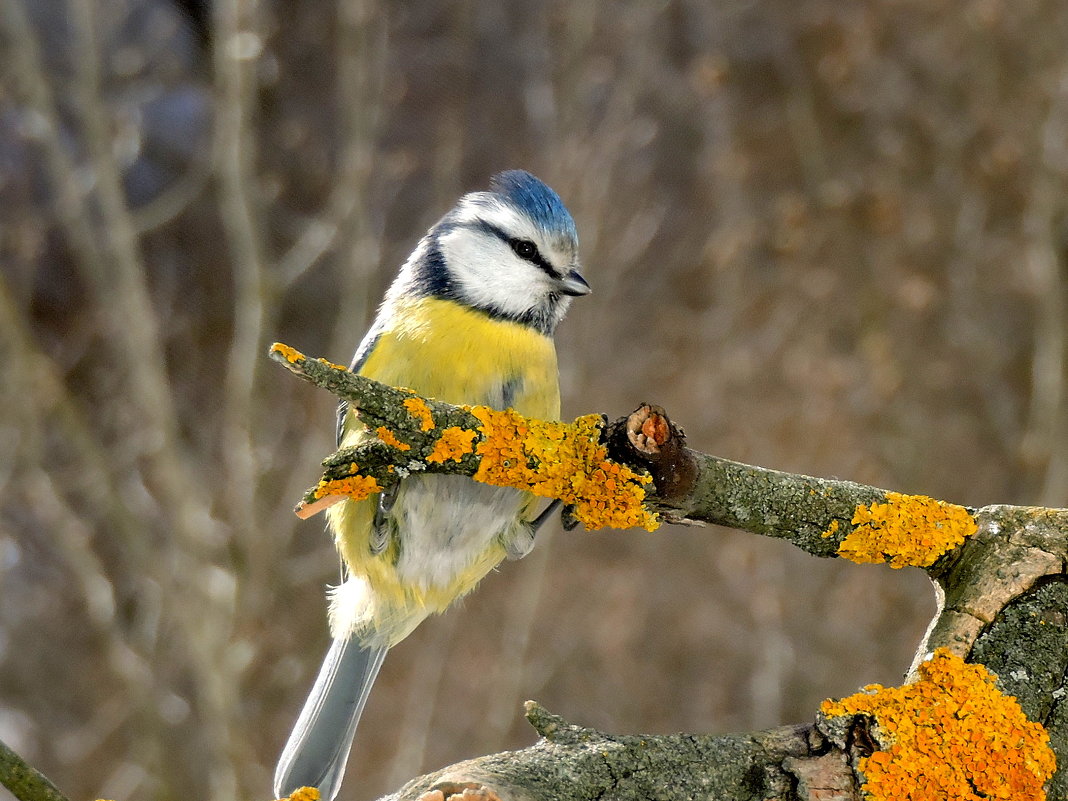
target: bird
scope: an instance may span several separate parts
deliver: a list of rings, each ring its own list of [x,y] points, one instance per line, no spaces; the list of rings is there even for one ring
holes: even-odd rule
[[[560,398],[554,333],[573,299],[591,292],[578,256],[578,236],[573,218],[556,192],[529,172],[511,169],[492,176],[488,190],[467,193],[423,236],[387,290],[373,322],[357,350],[349,369],[365,377],[454,404],[484,405],[542,419],[559,420]],[[330,590],[329,621],[332,641],[312,689],[279,759],[274,779],[275,796],[282,799],[302,787],[317,787],[323,800],[332,801],[338,793],[360,715],[388,649],[403,640],[428,616],[442,612],[506,558],[522,558],[533,546],[535,532],[554,507],[532,518],[536,500],[529,492],[481,484],[466,476],[408,475],[388,491],[360,501],[347,499],[328,508],[326,517],[342,562],[342,582]],[[338,447],[365,443],[375,436],[343,401],[337,410]]]

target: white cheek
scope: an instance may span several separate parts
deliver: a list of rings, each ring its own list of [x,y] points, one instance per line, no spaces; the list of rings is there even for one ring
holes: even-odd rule
[[[539,305],[551,290],[551,282],[548,276],[536,266],[516,256],[507,244],[496,238],[463,227],[445,234],[440,240],[443,254],[463,296],[474,305],[493,307],[507,314],[519,316]]]

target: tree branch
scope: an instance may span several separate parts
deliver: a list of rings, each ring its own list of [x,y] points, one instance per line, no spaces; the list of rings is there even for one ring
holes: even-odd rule
[[[877,751],[884,755],[875,772],[889,760],[913,759],[903,770],[932,771],[928,744],[935,742],[949,782],[972,782],[970,765],[983,763],[1005,738],[1021,738],[1015,759],[994,766],[1030,790],[1017,796],[1030,799],[1053,772],[1050,748],[1068,755],[1068,716],[1060,708],[1068,662],[1068,587],[1063,580],[1068,557],[1068,510],[996,505],[977,510],[850,482],[790,474],[738,463],[688,449],[683,432],[660,408],[646,404],[609,425],[568,425],[520,418],[509,410],[515,431],[538,432],[555,425],[567,440],[591,437],[599,450],[593,459],[569,461],[561,440],[550,453],[534,456],[521,435],[516,446],[501,446],[484,409],[453,406],[373,382],[323,360],[310,359],[284,345],[274,345],[270,356],[298,375],[349,402],[374,436],[328,456],[322,482],[305,498],[309,508],[335,491],[346,496],[345,482],[381,479],[384,485],[414,471],[460,473],[481,481],[496,449],[530,470],[497,482],[562,498],[589,527],[592,488],[615,482],[605,477],[616,468],[640,489],[639,503],[669,522],[718,524],[787,540],[813,555],[923,568],[934,581],[940,606],[910,669],[906,686],[859,694],[839,703],[826,702],[815,724],[734,736],[616,736],[574,726],[528,703],[527,715],[544,739],[527,750],[477,758],[412,781],[388,800],[449,801],[462,798],[509,799],[713,797],[719,799],[859,799],[862,787],[873,799],[864,777],[865,761]],[[887,757],[889,743],[914,735],[911,709],[928,706],[931,729],[908,757]],[[954,746],[964,716],[953,713],[963,705],[986,732],[978,745]],[[446,459],[433,460],[450,428],[469,433],[468,446]],[[965,663],[976,646],[990,662],[1013,666],[1006,678]],[[566,479],[541,485],[539,475],[563,470]],[[1065,799],[1068,783],[1058,776],[1053,783]],[[600,525],[620,525],[612,520],[592,518]],[[1023,710],[1014,695],[1026,698]]]
[[[1001,505],[974,510],[921,496],[910,496],[852,482],[792,474],[739,463],[687,448],[683,431],[658,407],[646,404],[598,432],[610,461],[650,478],[654,492],[641,492],[641,502],[668,522],[716,524],[787,540],[812,555],[923,568],[934,581],[940,609],[917,653],[912,672],[924,655],[941,646],[966,657],[980,632],[1008,603],[1033,587],[1041,577],[1060,574],[1068,560],[1068,511]],[[345,493],[344,484],[358,477],[372,477],[378,485],[359,484],[364,493],[387,487],[409,471],[482,476],[481,445],[438,461],[431,458],[449,428],[472,432],[472,442],[485,435],[485,423],[469,409],[427,399],[371,381],[321,359],[310,359],[284,345],[275,345],[270,356],[296,374],[353,404],[366,425],[380,434],[359,447],[342,448],[324,460],[323,480],[304,497],[302,513],[311,514]],[[599,487],[603,480],[593,476],[605,463],[594,461],[568,467],[591,472],[563,484]],[[426,421],[405,407],[415,402],[425,409]],[[513,485],[541,493],[522,477]],[[562,498],[566,503],[585,503],[582,495]],[[523,425],[534,430],[541,422],[525,420]],[[576,428],[565,435],[580,436]]]
[[[10,791],[18,801],[69,801],[64,794],[45,776],[27,763],[15,752],[0,740],[0,783]]]
[[[884,534],[900,535],[910,516],[936,517],[931,525],[948,527],[947,535],[977,525],[968,509],[915,496],[905,496],[854,482],[817,478],[747,465],[688,449],[683,433],[659,407],[644,404],[635,412],[608,425],[601,436],[610,460],[649,475],[656,491],[644,494],[647,505],[669,522],[717,524],[784,539],[812,554],[823,557],[838,556],[851,534],[868,534],[876,527]],[[399,449],[379,440],[357,449],[345,448],[324,459],[326,481],[351,475],[351,463],[358,462],[360,475],[373,475],[383,486],[397,479],[387,468],[431,451],[445,428],[475,430],[483,424],[469,409],[426,398],[427,428],[404,407],[419,396],[365,379],[323,359],[312,359],[284,345],[274,345],[270,357],[304,379],[351,403],[369,428],[385,427],[401,443]],[[897,566],[922,562],[919,566],[931,567],[950,550],[943,537],[914,552],[873,552],[876,547],[891,549],[895,542],[872,538],[870,554],[856,553],[857,560],[891,561]],[[439,463],[418,463],[420,471],[474,476],[482,463],[476,453],[470,452]],[[883,514],[896,513],[900,519],[854,520],[862,507],[867,515],[880,513],[873,507],[895,501]],[[859,550],[863,544],[858,535],[852,546]]]
[[[718,524],[784,539],[817,556],[835,556],[843,540],[854,528],[852,521],[857,507],[887,501],[886,490],[856,483],[791,474],[747,465],[687,449],[682,433],[658,407],[643,405],[635,413],[608,426],[604,436],[610,458],[651,473],[656,492],[648,497],[649,504],[670,522]],[[477,429],[482,423],[467,409],[424,397],[432,427],[424,430],[403,405],[419,396],[375,382],[322,359],[311,358],[278,343],[270,350],[270,357],[300,377],[353,404],[364,421],[373,429],[384,425],[402,442],[403,451],[378,441],[358,449],[342,448],[324,460],[326,481],[347,476],[353,460],[359,462],[361,475],[373,475],[383,483],[390,483],[387,466],[410,462],[413,455],[430,452],[444,428]],[[473,452],[456,459],[418,467],[429,473],[475,475],[481,462]]]
[[[789,789],[798,783],[798,763],[832,752],[830,743],[812,726],[790,726],[742,735],[612,735],[569,723],[529,700],[525,708],[527,718],[542,738],[528,749],[478,757],[415,779],[380,801],[433,801],[453,797],[506,801],[568,801],[609,797],[623,801],[674,801],[680,798],[734,799],[749,798],[798,798]],[[839,758],[839,773],[852,786],[852,772],[844,758]]]

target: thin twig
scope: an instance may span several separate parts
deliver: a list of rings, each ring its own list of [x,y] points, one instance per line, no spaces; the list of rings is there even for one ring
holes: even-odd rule
[[[225,0],[216,4],[215,17],[219,40],[213,50],[216,82],[221,99],[217,105],[216,170],[219,180],[220,214],[231,258],[233,281],[233,326],[224,387],[223,436],[229,491],[226,505],[233,510],[231,521],[245,535],[257,534],[254,511],[255,466],[250,422],[259,361],[256,357],[265,317],[264,263],[261,214],[255,195],[255,142],[250,123],[256,90],[256,66],[262,42],[257,22],[258,4],[253,0]]]
[[[103,239],[106,256],[102,263],[93,264],[89,277],[101,300],[100,306],[110,317],[110,338],[122,354],[129,374],[128,394],[151,433],[162,438],[165,447],[157,452],[164,472],[175,480],[184,472],[177,463],[178,427],[171,386],[166,373],[158,321],[150,296],[137,236],[124,194],[121,175],[113,154],[112,141],[101,92],[100,57],[96,27],[99,23],[98,10],[90,0],[73,0],[70,5],[72,16],[72,41],[76,48],[77,76],[73,86],[95,177],[96,196],[104,222],[95,233]],[[171,486],[177,497],[181,497],[187,487]]]
[[[180,216],[205,189],[212,174],[212,164],[210,160],[197,155],[193,157],[180,176],[156,197],[142,205],[130,210],[136,234],[143,235],[163,226]]]

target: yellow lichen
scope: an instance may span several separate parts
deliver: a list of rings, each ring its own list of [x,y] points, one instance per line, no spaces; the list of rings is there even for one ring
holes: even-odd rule
[[[599,443],[602,421],[601,415],[582,416],[573,423],[529,419],[512,410],[499,411],[480,406],[467,409],[482,423],[476,428],[451,426],[442,430],[425,462],[442,463],[476,453],[481,461],[474,479],[488,484],[524,489],[539,497],[558,498],[574,508],[574,517],[588,529],[642,527],[652,531],[660,525],[656,515],[645,508],[645,486],[652,478],[608,459],[606,448]],[[360,474],[357,463],[350,463],[347,477],[321,481],[312,494],[315,500],[337,495],[360,500],[382,490],[376,478]],[[431,411],[425,399],[414,397],[403,400],[404,406],[425,433],[436,428]],[[412,449],[391,430],[382,425],[374,430],[380,441],[403,452]],[[395,472],[392,464],[385,469]],[[315,506],[310,501],[304,508]]]
[[[852,521],[853,528],[839,546],[838,555],[858,563],[877,563],[888,562],[894,569],[908,566],[927,567],[934,563],[940,556],[959,545],[978,530],[975,519],[964,507],[922,496],[888,492],[885,503],[857,506]],[[832,536],[837,529],[835,520],[823,536]]]
[[[1015,801],[1042,801],[1045,797],[1043,787],[1053,774],[1056,762],[1045,728],[1027,719],[1015,698],[1003,694],[996,686],[994,676],[982,665],[967,663],[943,647],[919,667],[918,681],[895,689],[872,684],[860,693],[838,701],[825,699],[820,710],[827,717],[866,715],[875,720],[874,734],[880,749],[859,760],[859,768],[865,779],[863,789],[869,801],[978,801],[982,799],[1003,799]]]
[[[290,363],[294,363],[307,359],[302,353],[284,343],[276,342],[271,347],[271,352],[278,353]]]
[[[827,530],[824,531],[821,536],[824,538],[827,538],[832,536],[839,530],[840,526],[840,521],[834,518],[831,523]]]
[[[334,369],[341,370],[345,370],[349,369],[342,365],[331,362],[324,358],[318,358],[317,361],[325,365]]]
[[[463,456],[473,452],[473,441],[478,435],[476,431],[464,429],[453,425],[443,430],[432,451],[425,461],[432,463],[442,463],[449,459],[459,461]]]
[[[320,480],[313,494],[316,499],[334,495],[346,496],[354,500],[362,500],[382,490],[376,479],[372,476],[365,476],[354,474],[349,477],[329,480]],[[350,472],[354,472],[355,464],[350,467]]]
[[[424,400],[417,397],[403,400],[403,404],[411,416],[420,421],[421,425],[421,430],[425,432],[434,429],[435,426],[430,409]]]
[[[571,423],[528,419],[511,410],[498,411],[484,406],[476,406],[469,410],[483,423],[479,430],[483,438],[475,450],[482,460],[474,479],[490,484],[525,488],[538,496],[556,498],[574,506],[575,517],[588,529],[642,527],[652,531],[660,525],[657,517],[644,508],[645,484],[652,480],[626,466],[609,461],[604,446],[599,443],[601,420],[600,415],[586,415]]]
[[[399,440],[391,430],[383,426],[376,428],[376,436],[385,444],[401,451],[407,451],[411,449],[411,446]]]
[[[285,799],[279,801],[319,801],[320,797],[320,792],[317,788],[311,787],[301,787],[293,792]]]

